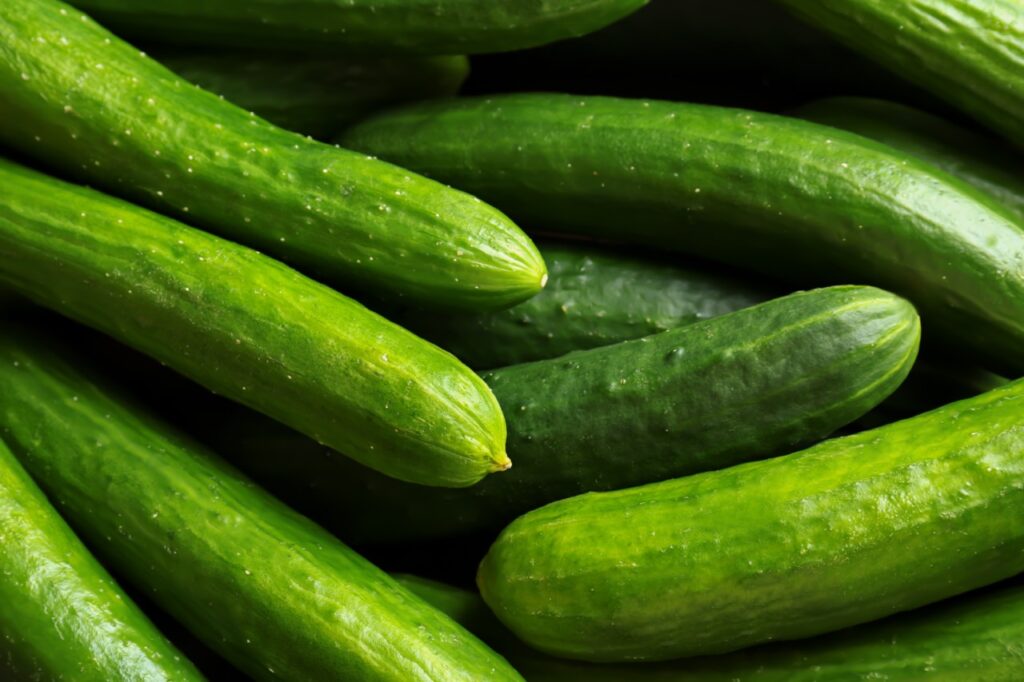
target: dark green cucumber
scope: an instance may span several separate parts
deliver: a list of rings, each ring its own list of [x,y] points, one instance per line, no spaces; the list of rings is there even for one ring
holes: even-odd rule
[[[778,0],[798,16],[829,33],[850,47],[957,106],[1020,146],[1024,146],[1024,4],[1017,0]]]
[[[346,126],[376,110],[421,99],[455,95],[470,71],[468,60],[463,56],[392,59],[355,59],[242,52],[165,52],[157,51],[153,57],[178,75],[283,128],[324,139],[339,132]]]
[[[178,0],[172,4],[161,0],[74,0],[73,4],[88,11],[122,35],[175,44],[248,47],[260,49],[266,47],[328,50],[333,53],[380,54],[456,54],[495,52],[527,48],[595,31],[644,6],[648,0],[456,0],[294,0],[284,3],[274,0]]]
[[[505,307],[530,297],[543,286],[544,264],[530,240],[502,214],[472,197],[396,167],[283,130],[185,81],[76,11],[55,0],[5,0],[0,11],[0,142],[81,180],[281,258],[322,279],[413,298],[425,304],[482,310]]]
[[[156,629],[76,537],[8,449],[0,442],[0,576],[0,677],[17,680],[65,680],[105,682],[126,681],[140,682],[202,680],[202,676]]]
[[[900,423],[826,442],[792,455],[621,491],[583,495],[557,502],[522,516],[505,529],[482,563],[477,578],[484,598],[497,616],[525,642],[548,653],[588,661],[658,660],[727,652],[766,641],[798,639],[885,617],[998,581],[1024,569],[1024,384],[1024,380]]]
[[[549,281],[543,292],[509,309],[486,313],[446,314],[412,309],[388,311],[388,317],[456,355],[474,369],[484,369],[556,357],[572,351],[603,346],[683,326],[763,302],[779,288],[694,266],[674,265],[633,254],[623,254],[585,244],[546,242],[540,248],[549,272]]]
[[[216,392],[258,410],[388,475],[428,485],[465,486],[510,465],[504,450],[505,424],[498,403],[482,380],[451,356],[354,302],[261,254],[92,190],[67,184],[0,159],[0,280],[40,304],[100,330],[144,352]]]
[[[1020,171],[1024,166],[1019,156],[990,137],[959,126],[934,115],[898,103],[875,99],[852,97],[838,97],[811,102],[796,109],[791,114],[807,120],[845,130],[873,139],[920,158],[959,178],[992,196],[1015,213],[1018,219],[1024,219],[1024,180]]]
[[[754,458],[775,455],[818,440],[870,409],[898,387],[913,363],[920,334],[914,309],[902,299],[870,287],[836,287],[796,294],[689,326],[610,346],[572,353],[560,358],[502,368],[483,375],[509,417],[509,452],[517,464],[509,471],[462,490],[434,489],[398,483],[357,465],[351,465],[296,436],[243,418],[231,428],[219,423],[212,441],[238,464],[356,544],[385,543],[496,531],[517,515],[551,501],[592,490],[608,490],[726,466]]]
[[[0,337],[0,424],[13,452],[103,560],[215,650],[255,679],[423,681],[446,680],[519,680],[519,676],[499,657],[444,615],[425,604],[322,529],[279,502],[213,455],[118,394],[100,378],[80,371],[73,354],[50,349],[42,334],[8,327]]]

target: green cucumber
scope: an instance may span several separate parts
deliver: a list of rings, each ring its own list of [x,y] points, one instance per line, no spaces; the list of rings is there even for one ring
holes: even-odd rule
[[[361,54],[452,54],[496,52],[522,49],[589,33],[616,21],[646,4],[648,0],[503,0],[499,3],[475,0],[292,0],[284,3],[277,0],[177,0],[173,4],[160,0],[73,0],[74,5],[94,14],[96,18],[122,35],[166,43],[257,48],[273,47]]]
[[[384,308],[389,318],[449,351],[477,370],[555,357],[574,351],[609,345],[687,325],[759,303],[769,299],[777,288],[691,265],[676,265],[584,244],[549,242],[541,244],[541,252],[550,272],[546,289],[527,301],[501,311],[444,315],[415,309],[395,310]]]
[[[0,159],[0,281],[40,304],[100,330],[153,357],[216,392],[265,413],[390,476],[429,485],[469,486],[490,472],[508,468],[504,420],[497,402],[482,380],[451,356],[354,302],[261,254],[92,190],[70,185]]]
[[[829,33],[847,45],[903,77],[945,99],[1016,143],[1024,147],[1024,3],[1014,0],[778,0],[798,16]]]
[[[425,604],[325,531],[282,504],[216,457],[122,396],[99,377],[81,371],[73,354],[51,349],[43,334],[9,326],[0,337],[0,424],[11,449],[81,535],[111,567],[225,658],[255,679],[421,681],[448,680],[515,680],[522,679],[499,657],[447,617]]]
[[[135,682],[201,680],[202,676],[161,634],[84,547],[8,449],[0,441],[0,541],[4,550],[0,562],[0,672],[19,680],[131,681]]]
[[[1024,229],[1007,210],[962,181],[879,143],[846,132],[790,118],[703,105],[547,94],[529,94],[466,99],[411,106],[361,122],[342,137],[343,143],[376,154],[473,192],[531,223],[571,232],[693,253],[788,278],[803,286],[853,282],[877,285],[908,297],[920,310],[927,329],[974,352],[981,363],[993,369],[1024,370]]]
[[[470,71],[468,60],[463,56],[392,59],[353,59],[240,52],[156,52],[155,58],[181,77],[283,128],[324,139],[339,132],[346,126],[378,109],[422,99],[455,95]]]
[[[6,0],[0,7],[0,142],[88,183],[281,258],[322,280],[410,297],[425,304],[482,310],[502,308],[528,298],[540,289],[546,276],[541,258],[529,239],[501,213],[472,197],[388,164],[287,132],[185,81],[76,11],[54,0]]]
[[[1024,180],[1021,176],[1022,163],[1019,156],[1001,146],[998,141],[925,112],[898,103],[868,98],[838,97],[811,102],[790,113],[803,119],[845,130],[876,140],[926,161],[991,195],[1024,222]]]
[[[998,581],[1024,570],[1024,411],[1023,380],[902,422],[823,443],[796,454],[621,491],[583,495],[556,502],[522,516],[506,528],[483,560],[477,577],[483,596],[498,617],[525,642],[549,654],[590,661],[649,661],[727,652],[767,641],[798,639],[885,617]]]
[[[483,375],[509,417],[508,449],[517,466],[463,491],[405,485],[343,460],[290,433],[243,418],[230,427],[219,420],[209,439],[234,462],[355,544],[390,543],[497,531],[517,515],[551,501],[592,490],[608,490],[726,466],[754,458],[771,456],[814,442],[869,410],[901,384],[915,358],[919,335],[917,314],[904,300],[870,287],[838,287],[799,293],[689,326],[610,346],[572,353],[560,358],[502,368]]]

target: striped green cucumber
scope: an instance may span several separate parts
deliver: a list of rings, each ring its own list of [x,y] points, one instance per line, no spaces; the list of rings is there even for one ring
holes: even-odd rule
[[[276,500],[216,457],[123,397],[99,377],[82,371],[73,353],[49,348],[45,336],[29,329],[8,327],[0,337],[0,423],[10,448],[83,537],[109,565],[211,647],[255,679],[421,681],[446,680],[519,680],[519,676],[499,657],[447,617],[422,602],[325,531]]]
[[[66,679],[85,682],[202,680],[201,675],[159,632],[85,548],[8,449],[0,441],[0,541],[3,547],[0,570],[0,671],[18,680]]]
[[[588,661],[658,660],[727,652],[767,641],[798,639],[881,618],[1004,579],[1024,570],[1024,398],[1024,380],[901,422],[823,443],[796,454],[621,491],[583,495],[556,502],[522,516],[506,528],[483,560],[477,577],[483,596],[496,615],[525,642],[548,653]]]
[[[6,0],[0,8],[0,142],[79,179],[286,260],[320,279],[409,297],[430,305],[483,309],[501,308],[528,298],[543,286],[544,265],[532,242],[502,214],[478,200],[397,167],[282,130],[180,78],[78,12],[55,0]]]
[[[973,188],[929,165],[860,136],[794,119],[753,112],[690,104],[545,94],[527,94],[464,99],[412,106],[359,123],[341,138],[345,144],[377,154],[480,195],[529,222],[571,232],[684,251],[786,277],[803,286],[853,282],[877,285],[904,295],[919,308],[928,330],[973,351],[984,364],[1016,371],[1024,369],[1024,230],[1012,215]]]
[[[338,459],[293,434],[259,426],[244,418],[229,429],[219,422],[212,441],[242,467],[356,544],[397,542],[496,531],[517,515],[546,503],[586,491],[614,489],[727,466],[742,461],[786,452],[824,437],[876,405],[899,385],[915,360],[919,336],[918,316],[906,301],[871,287],[836,287],[788,296],[689,326],[614,345],[572,353],[563,357],[503,368],[483,374],[509,417],[509,451],[517,464],[511,470],[463,490],[427,488],[400,483]]]
[[[829,33],[850,47],[953,104],[1021,146],[1024,146],[1024,5],[1018,0],[777,0],[800,17]]]
[[[95,14],[96,18],[125,36],[140,37],[166,43],[257,48],[296,48],[303,51],[327,50],[332,53],[381,54],[453,54],[494,52],[522,49],[589,33],[616,21],[646,4],[648,0],[503,0],[499,3],[473,0],[292,0],[284,3],[274,0],[220,0],[211,3],[200,0],[178,0],[172,4],[159,0],[74,0],[72,4]]]
[[[624,254],[582,243],[542,242],[540,250],[549,270],[549,281],[542,293],[509,309],[484,313],[445,314],[414,309],[387,311],[389,318],[451,352],[475,369],[486,369],[561,356],[572,351],[603,346],[680,327],[759,303],[771,297],[779,288],[692,265],[675,265],[634,254]]]
[[[837,97],[812,102],[795,109],[791,114],[807,120],[845,130],[873,139],[925,160],[996,198],[999,202],[1012,210],[1019,219],[1024,219],[1024,181],[1019,170],[1022,164],[1019,156],[1001,146],[998,141],[930,114],[896,102],[858,97]]]
[[[428,485],[467,486],[491,472],[508,468],[504,419],[497,401],[482,380],[451,356],[354,302],[261,254],[92,190],[71,185],[0,159],[0,281],[40,304],[100,330],[144,352],[212,390],[269,415],[388,475]]]

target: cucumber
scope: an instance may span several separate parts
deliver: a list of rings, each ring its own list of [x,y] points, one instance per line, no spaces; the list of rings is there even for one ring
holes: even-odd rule
[[[73,4],[94,14],[98,20],[124,36],[140,37],[165,43],[262,48],[269,44],[277,48],[295,48],[303,51],[327,50],[335,54],[449,54],[494,52],[522,49],[589,33],[616,21],[646,4],[648,0],[503,0],[499,3],[477,0],[327,0],[219,0],[215,2],[184,0],[168,3],[163,0],[74,0]]]
[[[870,287],[838,287],[795,294],[690,326],[602,348],[576,352],[560,358],[502,368],[483,375],[509,417],[508,449],[517,466],[466,490],[432,489],[398,483],[355,464],[350,465],[295,435],[242,418],[230,426],[218,419],[210,441],[247,471],[358,546],[496,532],[517,515],[551,501],[592,490],[607,490],[654,481],[786,452],[819,439],[867,411],[896,389],[913,363],[920,333],[914,309],[902,299]]]
[[[475,369],[485,369],[560,356],[572,351],[603,346],[683,326],[759,303],[771,298],[777,287],[691,265],[677,265],[578,243],[549,242],[541,243],[541,253],[548,267],[549,280],[544,290],[529,300],[502,311],[442,315],[434,311],[384,307],[387,316],[412,331],[446,349]]]
[[[620,491],[584,495],[556,502],[519,518],[504,530],[481,564],[477,578],[484,599],[506,625],[528,644],[553,655],[592,661],[642,661],[721,653],[768,641],[805,638],[901,612],[1007,578],[1024,569],[1024,425],[1024,380],[908,420],[821,444],[789,456]]]
[[[52,348],[42,333],[8,326],[0,338],[0,423],[11,449],[73,525],[104,561],[216,651],[254,679],[409,681],[413,680],[521,680],[507,663],[447,617],[421,601],[325,531],[276,500],[212,454],[123,397],[100,377],[80,370],[74,354]]]
[[[80,180],[276,256],[321,279],[351,287],[403,295],[429,305],[481,309],[502,309],[538,292],[546,276],[542,260],[529,239],[502,214],[474,198],[385,163],[286,132],[185,81],[79,13],[54,0],[6,0],[0,10],[0,142]]]
[[[211,51],[189,52],[157,50],[155,58],[179,76],[216,94],[280,127],[322,139],[338,133],[346,126],[378,109],[422,99],[454,95],[468,76],[469,62],[464,56],[412,58],[349,59],[260,53]]]
[[[504,420],[497,402],[482,380],[450,355],[354,302],[263,255],[92,190],[70,185],[0,159],[0,281],[40,304],[100,330],[153,357],[216,392],[258,410],[391,476],[428,485],[469,486],[489,472],[508,469]]]
[[[56,512],[4,443],[0,441],[0,540],[3,546],[0,570],[0,672],[6,679],[27,680],[67,679],[85,682],[202,680],[202,676],[160,633],[99,564]]]
[[[522,219],[554,229],[687,252],[785,277],[803,286],[853,282],[878,285],[908,297],[920,309],[927,330],[972,352],[989,369],[1024,370],[1024,229],[1003,207],[952,176],[865,138],[803,121],[753,112],[689,104],[544,94],[473,98],[412,106],[362,122],[343,135],[343,142],[475,192]]]
[[[1024,222],[1024,182],[1019,171],[1021,164],[1019,156],[1004,148],[994,139],[954,124],[934,115],[898,103],[875,99],[852,97],[837,97],[812,102],[796,109],[792,115],[818,123],[846,130],[878,141],[925,160],[995,198]]]
[[[945,99],[1021,146],[1024,142],[1024,6],[1019,0],[778,0],[795,14],[899,75]]]

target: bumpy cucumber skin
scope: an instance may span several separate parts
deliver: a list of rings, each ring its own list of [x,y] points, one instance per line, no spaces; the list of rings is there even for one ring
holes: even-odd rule
[[[590,661],[658,660],[731,651],[762,642],[809,637],[924,605],[1013,575],[1024,569],[1024,422],[1024,380],[903,422],[821,444],[794,455],[626,490],[584,495],[554,503],[519,518],[504,531],[481,564],[478,579],[483,597],[499,618],[527,643],[554,655]]]
[[[284,506],[213,455],[117,396],[116,391],[77,370],[72,355],[51,353],[40,335],[6,330],[0,342],[0,423],[11,448],[74,526],[106,562],[228,660],[255,679],[336,680],[521,680],[507,664],[454,622],[419,600],[318,526]]]
[[[1020,157],[1004,147],[997,141],[928,113],[898,103],[868,98],[850,97],[837,97],[811,102],[796,109],[792,114],[804,119],[842,129],[873,139],[920,158],[953,175],[992,196],[1024,222],[1024,183],[1020,171]]]
[[[1014,0],[778,0],[798,16],[833,35],[848,46],[959,107],[1020,146],[1024,146],[1024,5]]]
[[[337,134],[346,126],[378,109],[422,99],[454,95],[468,76],[470,62],[463,56],[392,59],[344,59],[324,57],[255,54],[246,52],[211,52],[156,52],[155,58],[181,77],[283,128],[322,139]]]
[[[202,680],[202,676],[157,630],[85,548],[8,449],[0,441],[0,536],[4,548],[0,576],[0,671],[6,679],[30,680],[64,679],[85,682]]]
[[[54,0],[7,0],[0,7],[0,141],[81,180],[286,260],[321,279],[407,296],[428,305],[484,310],[506,307],[529,297],[541,288],[546,274],[541,257],[527,237],[501,213],[472,197],[385,163],[284,131],[185,81],[76,11]]]
[[[454,54],[499,52],[526,48],[589,33],[606,26],[647,4],[647,0],[502,0],[498,2],[470,0],[301,0],[284,3],[268,0],[221,0],[214,2],[179,0],[172,4],[159,0],[75,0],[72,4],[95,14],[96,18],[122,35],[175,44],[247,47],[261,49],[270,44],[278,48],[294,48],[352,54]]]
[[[778,275],[804,286],[852,282],[878,285],[906,296],[920,309],[927,330],[972,350],[984,365],[1013,372],[1024,369],[1024,230],[1004,208],[956,178],[863,137],[803,121],[747,111],[675,103],[561,95],[529,94],[476,98],[410,106],[360,123],[343,136],[344,143],[376,154],[477,193],[525,220],[555,229],[688,252]]]
[[[168,365],[214,391],[263,412],[388,475],[428,485],[465,486],[510,465],[504,449],[505,427],[500,407],[485,383],[455,358],[343,296],[258,253],[100,193],[65,183],[0,159],[0,280],[38,303],[102,331]]]
[[[475,369],[486,369],[557,357],[573,351],[603,346],[680,327],[763,302],[776,293],[774,287],[689,266],[676,266],[635,255],[616,254],[609,250],[583,244],[541,242],[540,249],[549,271],[549,283],[538,295],[511,308],[488,313],[447,315],[411,309],[388,314],[389,318],[451,352]]]

